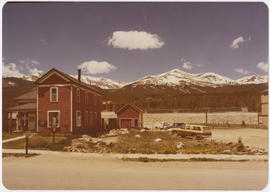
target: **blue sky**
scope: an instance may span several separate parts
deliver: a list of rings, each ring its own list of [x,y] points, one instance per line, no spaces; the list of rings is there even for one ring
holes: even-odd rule
[[[249,75],[268,75],[268,9],[264,3],[181,3],[176,3],[7,3],[3,9],[3,75],[12,76],[18,76],[31,73],[46,72],[53,67],[70,74],[76,74],[78,67],[82,68],[83,74],[98,77],[104,77],[122,81],[133,81],[146,75],[162,73],[176,68],[190,73],[213,72],[235,79]]]

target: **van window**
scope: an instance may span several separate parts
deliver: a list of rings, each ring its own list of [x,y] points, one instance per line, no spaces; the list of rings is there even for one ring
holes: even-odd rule
[[[202,128],[198,126],[194,126],[193,125],[192,130],[196,130],[200,131],[201,129]]]

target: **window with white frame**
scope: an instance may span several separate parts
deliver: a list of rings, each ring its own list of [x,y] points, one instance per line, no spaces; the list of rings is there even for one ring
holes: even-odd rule
[[[48,111],[47,116],[47,121],[48,119],[47,123],[47,127],[50,128],[55,127],[53,126],[58,127],[60,127],[60,112],[59,110],[56,110],[52,111]]]
[[[81,89],[77,88],[76,93],[76,99],[77,103],[80,103],[80,90]]]
[[[89,116],[88,111],[85,111],[85,126],[88,126],[88,120]]]
[[[86,92],[85,95],[85,104],[86,104],[90,103],[88,101],[88,92]]]
[[[81,127],[81,111],[76,111],[76,127]]]
[[[50,102],[58,102],[58,87],[51,87],[50,90]]]

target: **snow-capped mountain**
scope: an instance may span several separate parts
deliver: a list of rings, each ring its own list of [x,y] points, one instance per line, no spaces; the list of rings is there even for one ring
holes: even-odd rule
[[[97,86],[103,89],[118,89],[123,87],[127,85],[131,85],[132,87],[148,85],[155,86],[155,85],[176,86],[181,87],[193,85],[203,87],[219,87],[225,85],[234,85],[255,84],[268,83],[268,75],[262,76],[256,75],[248,76],[235,80],[229,78],[212,72],[194,74],[182,71],[178,69],[173,69],[171,71],[155,75],[149,75],[132,82],[124,82],[112,80],[107,78],[99,77],[93,77],[85,75],[81,75],[81,81],[89,84]],[[30,81],[34,81],[40,76],[30,75],[23,75],[22,79]],[[71,75],[72,77],[77,78],[77,75]]]
[[[162,74],[146,76],[138,80],[133,83],[134,86],[139,85],[149,84],[160,85],[176,86],[181,85],[189,85],[208,86],[215,87],[221,85],[228,84],[232,84],[236,83],[231,79],[214,73],[207,73],[193,74],[182,71],[178,69],[174,69],[170,71]]]
[[[267,75],[263,76],[253,75],[252,76],[248,76],[241,78],[235,81],[238,83],[241,84],[259,84],[268,82],[268,77]]]
[[[152,75],[146,76],[132,83],[133,87],[134,87],[138,85],[169,85],[167,86],[195,85],[205,87],[216,87],[226,85],[248,84],[255,84],[266,83],[268,80],[268,76],[250,76],[242,78],[237,80],[233,80],[227,77],[211,72],[205,73],[193,74],[182,71],[178,69],[174,69],[168,72],[156,75]]]
[[[84,75],[81,76],[81,81],[85,83],[97,86],[103,89],[117,89],[122,87],[126,85],[127,83],[125,82],[117,81],[106,78],[100,77],[92,77]],[[72,77],[77,78],[77,75],[71,75]]]
[[[36,81],[40,76],[41,78],[41,73],[39,76],[33,75],[23,75],[22,79],[24,80],[31,81]]]

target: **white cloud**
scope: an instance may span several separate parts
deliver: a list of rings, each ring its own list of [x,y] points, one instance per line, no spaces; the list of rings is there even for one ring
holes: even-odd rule
[[[31,75],[40,76],[45,72],[36,68],[28,68],[29,71]]]
[[[160,40],[160,38],[157,34],[153,34],[143,31],[114,31],[112,35],[108,40],[108,46],[111,46],[115,48],[121,48],[131,50],[141,50],[154,49],[161,48],[164,44],[165,43]]]
[[[183,68],[187,70],[190,70],[194,68],[200,68],[204,66],[203,64],[195,64],[190,61],[186,60],[185,58],[181,58],[182,69]]]
[[[3,77],[17,77],[19,78],[24,76],[24,74],[23,74],[17,69],[17,65],[14,63],[10,63],[6,65],[5,64],[4,62],[3,64],[2,71]]]
[[[87,73],[88,74],[94,74],[105,73],[109,73],[111,71],[115,70],[116,68],[115,66],[105,61],[100,62],[98,61],[93,60],[91,61],[86,61],[82,63],[77,67],[83,70],[82,71]]]
[[[265,72],[268,72],[268,63],[263,62],[259,62],[257,65],[258,68]]]
[[[241,68],[238,68],[234,70],[234,71],[243,75],[246,75],[250,73],[250,72]]]
[[[27,58],[26,60],[19,60],[20,65],[21,64],[25,64],[27,66],[32,66],[40,64],[40,62],[35,60],[31,60]]]
[[[20,78],[26,75],[26,74],[22,73],[21,71],[27,70],[28,72],[25,73],[29,74],[39,76],[43,73],[45,72],[41,70],[36,68],[35,66],[41,63],[35,60],[31,60],[27,59],[28,60],[19,60],[19,65],[18,65],[15,63],[10,63],[6,65],[4,61],[3,60],[3,64],[2,71],[3,77],[15,77]]]
[[[191,70],[193,67],[192,63],[188,61],[184,62],[182,66],[184,69]]]
[[[239,44],[243,43],[247,41],[250,41],[251,40],[250,36],[248,39],[243,38],[245,37],[239,36],[238,38],[234,39],[230,46],[232,49],[236,49],[239,48]]]
[[[35,60],[31,60],[31,62],[33,65],[37,65],[41,63],[40,62]]]
[[[190,70],[195,67],[201,67],[204,65],[200,64],[194,65],[192,62],[187,60],[183,58],[181,58],[182,68],[187,69],[185,70]]]

